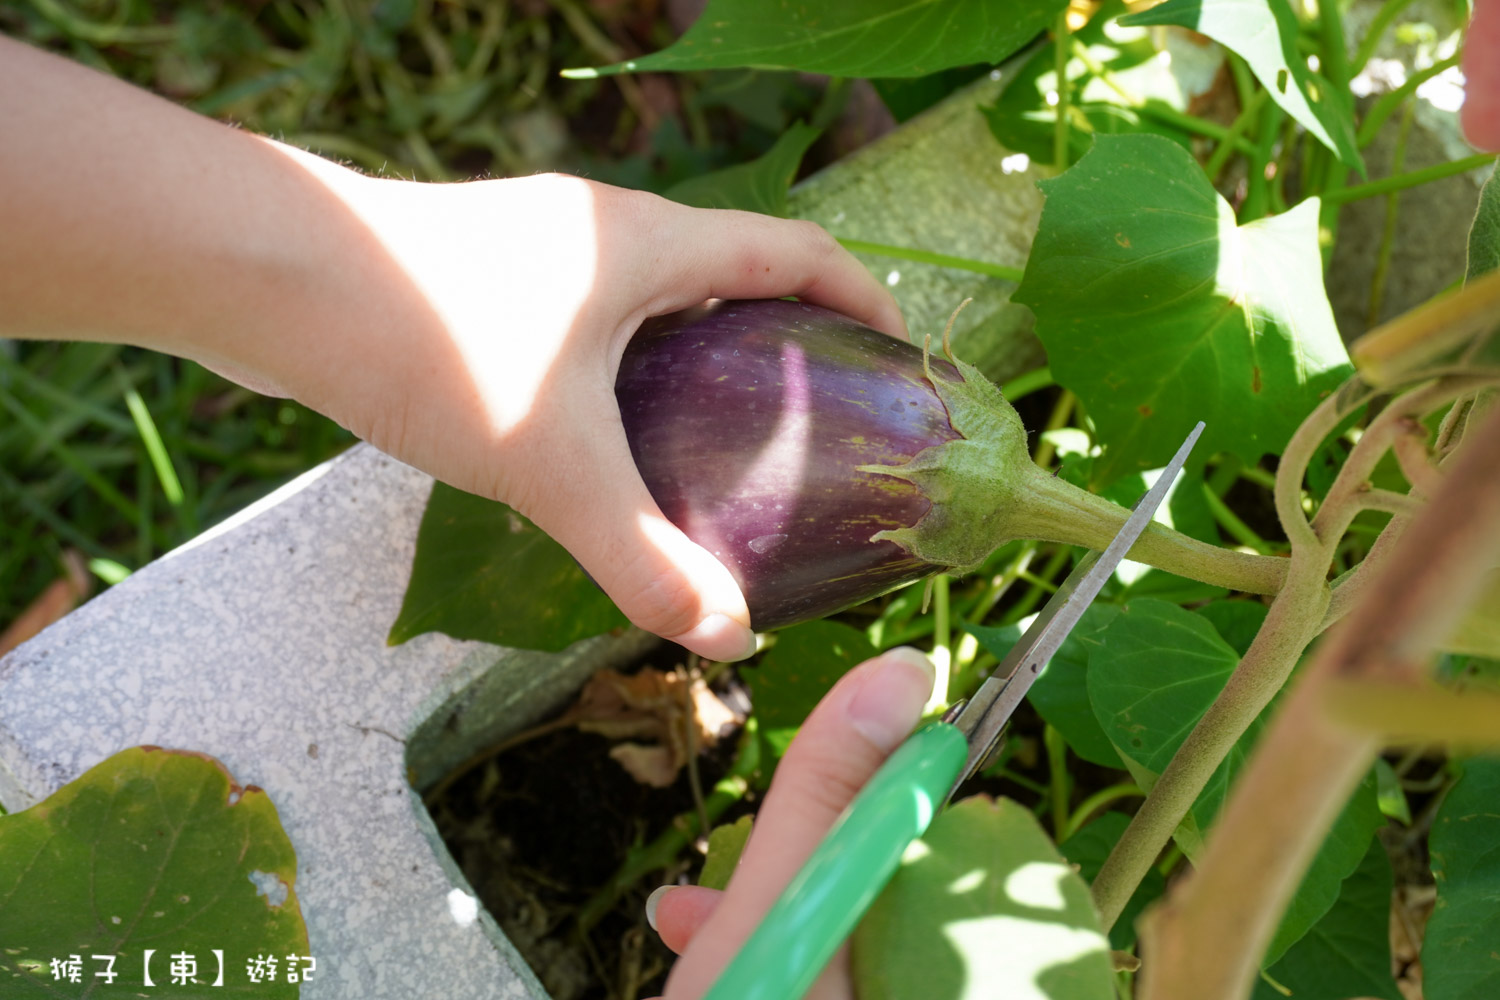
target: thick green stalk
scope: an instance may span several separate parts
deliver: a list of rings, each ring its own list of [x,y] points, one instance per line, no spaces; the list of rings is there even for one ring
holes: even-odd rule
[[[1158,523],[1152,523],[1129,552],[1129,558],[1182,576],[1234,590],[1260,594],[1278,593],[1286,578],[1288,560],[1281,558],[1249,554],[1204,543]],[[1018,512],[1011,523],[1023,537],[1103,549],[1131,514],[1129,510],[1032,466],[1026,477],[1027,492],[1026,511]]]
[[[951,425],[961,437],[923,450],[906,464],[862,466],[862,470],[912,482],[933,505],[916,525],[876,533],[874,540],[891,540],[928,563],[962,575],[977,569],[993,551],[1009,541],[1022,538],[1104,549],[1120,530],[1131,511],[1054,476],[1033,463],[1027,449],[1027,430],[998,389],[973,367],[949,355],[959,374],[955,379],[928,368],[927,377],[947,410]],[[1183,576],[1232,589],[1265,594],[1278,592],[1286,575],[1286,560],[1243,553],[1203,543],[1159,524],[1151,524],[1130,551],[1129,557]]]
[[[1324,576],[1329,559],[1321,545],[1294,550],[1287,578],[1253,643],[1217,699],[1203,715],[1153,787],[1092,884],[1093,897],[1105,927],[1113,926],[1136,888],[1235,742],[1282,688],[1306,646],[1317,636],[1330,595]]]

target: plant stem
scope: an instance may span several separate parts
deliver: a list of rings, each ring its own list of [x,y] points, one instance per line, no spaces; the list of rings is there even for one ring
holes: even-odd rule
[[[1235,540],[1253,549],[1261,555],[1271,555],[1270,546],[1252,529],[1205,483],[1203,489],[1205,500],[1217,523]]]
[[[1013,403],[1017,400],[1032,393],[1056,385],[1055,379],[1049,368],[1044,367],[1021,375],[1005,383],[1001,388],[1003,397]]]
[[[1059,397],[1042,432],[1039,436],[1033,461],[1039,467],[1046,468],[1050,466],[1055,452],[1055,444],[1046,436],[1050,432],[1059,430],[1068,423],[1076,404],[1076,397],[1070,390],[1064,390]]]
[[[598,891],[577,911],[577,925],[584,934],[595,925],[633,885],[649,873],[667,867],[694,838],[708,831],[701,829],[697,809],[675,816],[663,831],[647,845],[631,851],[622,865]],[[718,781],[704,803],[704,812],[712,823],[749,790],[749,780],[760,764],[760,745],[754,719],[747,722],[730,772]]]
[[[1050,788],[1049,798],[1054,840],[1060,842],[1065,836],[1069,819],[1069,776],[1067,770],[1067,746],[1060,732],[1049,723],[1044,730],[1044,744],[1048,759]]]
[[[1268,101],[1263,104],[1255,149],[1249,156],[1250,163],[1247,181],[1247,194],[1239,212],[1241,222],[1250,222],[1265,216],[1270,208],[1270,180],[1266,175],[1267,166],[1272,163],[1272,157],[1284,114],[1279,105]]]
[[[1399,192],[1393,192],[1387,195],[1384,216],[1382,238],[1377,254],[1376,266],[1371,282],[1366,322],[1368,328],[1374,328],[1379,322],[1379,314],[1392,255],[1399,203]],[[1415,101],[1408,101],[1405,105],[1393,153],[1390,171],[1391,175],[1400,175],[1405,166],[1405,155],[1416,108]]]
[[[1393,112],[1425,82],[1449,69],[1459,65],[1461,53],[1455,54],[1413,74],[1401,86],[1379,98],[1366,115],[1360,126],[1356,138],[1357,145],[1361,148],[1368,146],[1380,128]]]
[[[851,252],[882,256],[968,271],[1019,283],[1024,275],[1024,269],[1012,267],[914,248],[889,245],[839,237],[837,241]]]
[[[1236,141],[1241,139],[1251,124],[1260,115],[1260,109],[1268,97],[1268,91],[1256,90],[1242,108],[1239,114],[1231,125],[1227,137],[1218,144],[1202,168],[1210,180],[1214,182],[1233,153],[1237,151]]]
[[[1065,840],[1079,831],[1094,814],[1108,805],[1123,798],[1138,797],[1145,795],[1143,791],[1137,784],[1127,782],[1109,786],[1093,794],[1082,802],[1069,818],[1061,839]]]
[[[1381,7],[1372,21],[1350,66],[1351,78],[1358,75],[1364,68],[1372,56],[1385,32],[1400,13],[1410,4],[1413,0],[1387,0]]]
[[[1287,576],[1287,559],[1248,554],[1202,542],[1153,522],[1131,549],[1128,558],[1206,583],[1258,594],[1277,593]],[[1012,523],[1021,537],[1103,549],[1128,516],[1130,511],[1032,466],[1026,476],[1027,509],[1015,513]]]
[[[1068,10],[1065,4],[1063,10],[1057,15],[1053,30],[1054,42],[1054,63],[1057,100],[1054,133],[1054,163],[1059,171],[1066,170],[1069,165],[1069,126],[1068,119],[1071,104],[1070,85],[1067,74],[1071,37],[1068,22]]]
[[[1185,131],[1232,144],[1236,149],[1249,155],[1255,154],[1255,146],[1242,138],[1231,137],[1230,129],[1176,109],[1164,103],[1145,100],[1125,89],[1116,79],[1109,69],[1097,61],[1082,43],[1073,38],[1073,54],[1082,61],[1091,72],[1113,90],[1132,108],[1144,116],[1175,126]]]
[[[1456,175],[1494,163],[1497,158],[1497,154],[1477,154],[1457,160],[1441,163],[1354,186],[1325,192],[1322,197],[1326,204],[1343,204],[1347,202],[1394,192]]]
[[[1305,675],[1258,745],[1211,834],[1193,877],[1175,887],[1166,904],[1147,918],[1142,942],[1153,960],[1142,985],[1144,997],[1213,997],[1231,1000],[1247,995],[1259,960],[1283,909],[1347,798],[1376,755],[1380,737],[1336,700],[1358,682],[1426,687],[1431,651],[1452,632],[1500,554],[1500,491],[1494,490],[1493,469],[1500,465],[1500,413],[1492,415],[1465,446],[1427,511],[1404,533],[1354,615],[1321,646]]]
[[[1093,897],[1106,929],[1114,924],[1137,886],[1231,748],[1284,684],[1307,644],[1317,635],[1330,594],[1322,578],[1329,561],[1321,546],[1294,548],[1286,580],[1254,641],[1223,690],[1179,748],[1109,856],[1092,885]]]

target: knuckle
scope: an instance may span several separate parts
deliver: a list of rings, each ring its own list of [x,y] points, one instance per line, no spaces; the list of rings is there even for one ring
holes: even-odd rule
[[[792,766],[783,769],[788,781],[792,783],[789,792],[808,807],[822,811],[831,816],[839,814],[860,791],[868,774],[860,761],[853,760],[847,747],[836,752],[819,750],[805,751],[794,759]]]
[[[822,256],[828,256],[836,253],[841,249],[835,238],[821,226],[811,221],[798,220],[793,223],[798,228],[802,239],[810,252]]]
[[[623,609],[634,624],[645,630],[664,637],[681,635],[696,626],[702,616],[700,598],[683,575],[670,569],[649,569],[638,564],[626,574],[626,579],[641,579],[630,595],[621,595],[622,599],[628,599],[628,606]]]

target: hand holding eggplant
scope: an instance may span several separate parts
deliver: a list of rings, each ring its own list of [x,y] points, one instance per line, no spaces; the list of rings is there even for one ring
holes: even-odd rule
[[[394,456],[458,487],[510,503],[562,542],[636,623],[716,660],[747,656],[752,642],[744,600],[726,569],[662,517],[631,462],[613,395],[616,368],[628,339],[645,318],[718,298],[802,296],[895,335],[905,334],[898,310],[884,287],[818,227],[745,213],[689,209],[648,195],[556,175],[444,185],[367,177],[292,147],[226,127],[102,74],[0,36],[0,237],[0,336],[103,340],[144,345],[196,360],[254,389],[301,399]]]

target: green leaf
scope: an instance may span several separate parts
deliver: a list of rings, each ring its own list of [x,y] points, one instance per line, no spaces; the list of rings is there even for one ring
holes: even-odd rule
[[[1438,898],[1426,928],[1421,954],[1425,1000],[1491,1000],[1500,994],[1500,936],[1495,919],[1500,898],[1500,757],[1482,757],[1464,761],[1462,776],[1446,797],[1435,818],[1428,843]]]
[[[1315,80],[1297,46],[1299,33],[1297,17],[1287,0],[1169,0],[1152,9],[1120,19],[1122,26],[1178,25],[1208,36],[1242,57],[1273,100],[1318,140],[1334,152],[1344,164],[1364,174],[1364,165],[1357,148],[1352,111],[1346,95],[1335,93],[1324,81]]]
[[[1219,636],[1240,656],[1244,655],[1264,622],[1269,608],[1258,600],[1223,600],[1212,602],[1195,610],[1197,614],[1211,622]]]
[[[1400,778],[1387,760],[1378,757],[1373,765],[1377,784],[1377,801],[1383,815],[1395,819],[1408,826],[1413,822],[1408,800]]]
[[[774,758],[779,759],[807,716],[838,679],[860,663],[876,655],[876,650],[862,632],[840,623],[820,620],[788,628],[777,634],[775,644],[754,668],[741,671],[741,676],[750,689],[752,703],[764,737]]]
[[[909,78],[875,79],[870,82],[897,123],[905,122],[986,73],[988,68],[981,64],[950,69],[920,77]]]
[[[1129,824],[1130,818],[1123,813],[1111,811],[1103,814],[1080,829],[1060,845],[1060,850],[1071,864],[1077,866],[1081,877],[1090,884],[1096,878],[1105,861]],[[1131,949],[1136,941],[1135,923],[1144,908],[1163,894],[1166,887],[1166,880],[1156,868],[1152,866],[1138,885],[1109,933],[1111,948],[1123,951]]]
[[[1351,997],[1403,1000],[1392,975],[1389,939],[1390,902],[1393,879],[1391,864],[1379,841],[1370,844],[1357,868],[1343,881],[1334,904],[1300,941],[1290,947],[1282,958],[1266,971],[1273,980],[1290,990],[1295,1000],[1347,1000]],[[1284,995],[1262,980],[1257,985],[1252,1000],[1282,1000]]]
[[[997,63],[1021,48],[1047,26],[1066,5],[1062,0],[867,0],[855,4],[837,0],[710,0],[696,22],[669,48],[653,54],[596,69],[564,70],[564,75],[576,78],[624,72],[645,72],[735,68],[786,69],[850,77],[917,77],[972,63]]]
[[[1146,28],[1121,28],[1115,18],[1126,9],[1122,0],[1108,0],[1072,38],[1085,47],[1091,60],[1108,71],[1112,82],[1134,98],[1180,111],[1186,110],[1181,87],[1172,72],[1170,54],[1157,48]],[[1039,50],[992,105],[981,107],[992,134],[1006,149],[1027,154],[1034,162],[1055,164],[1056,103],[1057,83],[1054,49]],[[1094,134],[1153,132],[1190,149],[1193,137],[1137,109],[1075,54],[1070,57],[1066,72],[1073,97],[1070,105],[1071,123],[1085,118],[1089,128],[1070,127],[1068,134],[1070,163],[1087,153]]]
[[[223,951],[223,985],[208,989],[212,996],[295,999],[301,986],[285,980],[287,955],[309,956],[308,938],[295,892],[296,857],[265,791],[236,785],[218,761],[195,753],[139,746],[114,755],[32,808],[0,819],[0,977],[8,1000],[51,997],[122,998],[144,996],[145,948],[156,949],[148,972],[165,993],[171,993],[170,957],[183,952],[196,958],[198,983],[208,987],[220,972],[214,949]],[[262,954],[276,956],[280,973],[275,982],[251,982],[246,965]],[[79,983],[54,979],[52,960],[68,961],[74,954],[81,957]],[[113,968],[93,956],[114,956]],[[98,973],[115,972],[113,984]]]
[[[1500,660],[1484,657],[1465,655],[1446,655],[1439,658],[1435,675],[1440,682],[1455,685],[1466,685],[1474,682],[1491,685],[1500,685]]]
[[[721,890],[727,887],[752,831],[753,817],[746,814],[734,822],[715,827],[709,834],[706,857],[698,882],[700,886]]]
[[[1157,136],[1100,136],[1080,163],[1053,180],[1039,182],[1048,197],[1017,300],[1031,307],[1055,376],[1080,397],[1096,422],[1105,450],[1095,474],[1101,482],[1166,463],[1191,425],[1201,418],[1208,425],[1198,446],[1204,454],[1230,450],[1252,465],[1266,452],[1279,452],[1306,414],[1352,371],[1324,292],[1317,236],[1318,205],[1311,199],[1282,215],[1236,227],[1235,216],[1187,151]]]
[[[1160,775],[1200,718],[1217,697],[1240,659],[1236,651],[1222,638],[1208,618],[1159,600],[1142,599],[1129,602],[1110,624],[1094,637],[1087,679],[1089,695],[1100,725],[1119,750],[1151,780]],[[1298,939],[1333,905],[1340,884],[1357,865],[1383,819],[1377,806],[1374,779],[1365,779],[1334,824],[1303,879],[1268,950],[1266,962],[1273,962]],[[1201,846],[1196,830],[1205,830],[1219,812],[1264,725],[1265,714],[1235,744],[1202,791],[1191,812],[1193,827],[1178,836],[1190,858]]]
[[[755,160],[684,180],[664,192],[665,197],[694,207],[745,210],[781,217],[787,215],[787,193],[807,150],[820,134],[821,130],[798,122],[781,135],[771,150]]]
[[[1499,162],[1482,188],[1476,214],[1469,233],[1468,242],[1466,275],[1468,280],[1472,280],[1500,266],[1500,163]]]
[[[1057,729],[1072,750],[1083,759],[1106,767],[1121,768],[1120,756],[1098,723],[1089,700],[1086,679],[1089,652],[1095,635],[1108,624],[1119,611],[1118,606],[1096,602],[1089,607],[1057,652],[1043,669],[1027,695],[1029,701],[1045,721]],[[964,626],[990,654],[1001,660],[1021,637],[1019,626],[994,627]]]
[[[458,639],[479,640],[514,648],[558,651],[579,640],[629,625],[628,620],[559,544],[508,506],[436,483],[419,528],[412,574],[398,617],[387,640],[396,645],[425,632],[438,631]]]
[[[926,835],[909,850],[894,878],[863,919],[853,937],[851,962],[857,995],[863,1000],[986,1000],[997,997],[1025,997],[1055,1000],[1112,1000],[1115,994],[1108,947],[1084,881],[1062,858],[1029,810],[1011,801],[974,797],[959,803],[938,816]]]

